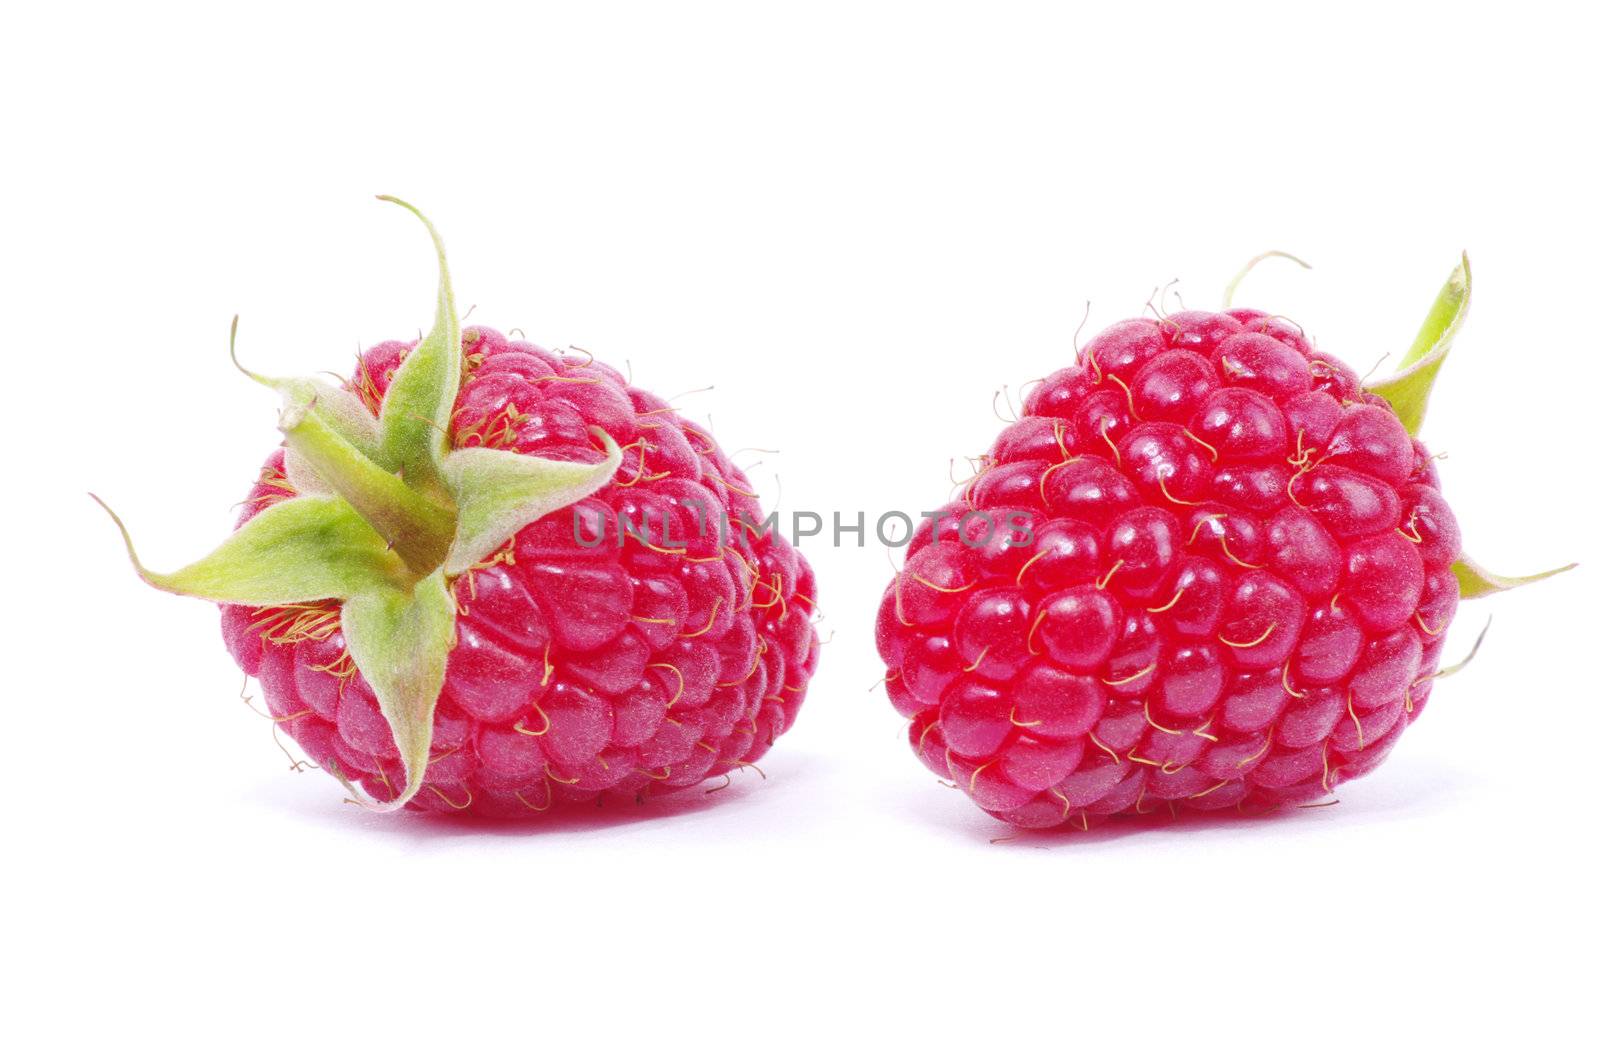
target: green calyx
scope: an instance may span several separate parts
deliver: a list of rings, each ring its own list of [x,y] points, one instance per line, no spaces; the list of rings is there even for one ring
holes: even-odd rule
[[[608,433],[590,428],[607,457],[597,464],[554,461],[491,448],[452,449],[449,430],[462,372],[461,333],[442,242],[430,222],[408,203],[382,196],[417,215],[433,240],[440,273],[434,326],[397,369],[375,419],[355,393],[315,378],[271,378],[240,369],[283,397],[279,426],[284,436],[286,474],[297,495],[262,510],[203,559],[170,573],[152,572],[140,562],[126,529],[111,510],[139,576],[158,589],[226,604],[266,606],[338,601],[346,647],[373,692],[394,736],[407,779],[403,793],[374,809],[397,810],[421,789],[431,745],[433,715],[454,639],[455,607],[449,581],[488,558],[526,525],[593,494],[610,481],[620,463],[621,451]]]
[[[1429,310],[1411,346],[1392,375],[1366,383],[1365,389],[1388,402],[1410,435],[1416,437],[1420,430],[1434,383],[1466,318],[1470,304],[1472,284],[1471,267],[1464,252],[1460,262],[1447,279]],[[1577,567],[1573,564],[1525,576],[1505,576],[1489,571],[1464,554],[1452,566],[1463,600],[1488,596],[1556,575]]]
[[[1366,383],[1364,389],[1383,398],[1392,408],[1412,438],[1419,433],[1434,384],[1462,326],[1470,306],[1472,278],[1469,260],[1463,251],[1461,260],[1437,295],[1411,345],[1392,375]],[[1576,567],[1576,563],[1525,576],[1505,576],[1489,571],[1464,555],[1451,565],[1463,599],[1484,597],[1553,576]],[[1227,285],[1222,303],[1229,309],[1238,286],[1260,262],[1273,258],[1284,258],[1310,270],[1311,266],[1298,258],[1281,251],[1268,251],[1251,259]]]

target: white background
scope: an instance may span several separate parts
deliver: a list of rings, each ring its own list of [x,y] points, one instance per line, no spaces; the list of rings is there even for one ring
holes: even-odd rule
[[[991,844],[1005,832],[917,764],[880,689],[870,624],[890,566],[883,550],[809,546],[832,636],[799,726],[729,791],[616,816],[507,828],[363,815],[321,773],[291,774],[220,643],[213,610],[138,585],[87,488],[120,508],[155,566],[180,564],[217,542],[274,435],[275,404],[227,365],[225,335],[237,310],[244,359],[279,375],[347,366],[354,348],[426,325],[434,271],[418,228],[372,193],[406,195],[441,225],[472,320],[589,348],[664,395],[716,385],[679,402],[730,446],[779,448],[751,476],[787,510],[930,509],[949,492],[949,458],[982,452],[998,426],[990,396],[1065,364],[1087,299],[1091,331],[1140,309],[1171,278],[1190,307],[1214,306],[1236,266],[1264,248],[1292,249],[1317,267],[1264,266],[1240,298],[1293,317],[1361,372],[1403,349],[1462,246],[1474,259],[1478,294],[1426,427],[1473,554],[1510,573],[1595,557],[1596,198],[1594,14],[1577,6],[1355,5],[834,6],[382,6],[36,6],[8,13],[0,57],[7,450],[5,647],[5,1025],[9,1044],[665,1046],[799,1044],[1369,1044],[1576,1037],[1596,980],[1594,569],[1494,600],[1495,627],[1472,670],[1447,683],[1383,769],[1339,791],[1341,804],[1259,821],[1202,820]],[[1448,652],[1462,652],[1491,609],[1465,605]]]

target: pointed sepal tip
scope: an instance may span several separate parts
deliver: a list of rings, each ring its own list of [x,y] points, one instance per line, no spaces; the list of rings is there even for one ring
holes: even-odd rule
[[[1577,567],[1577,563],[1572,563],[1553,569],[1525,576],[1506,576],[1495,573],[1483,567],[1469,557],[1463,555],[1450,567],[1460,586],[1460,597],[1465,600],[1484,597],[1514,589],[1567,572]]]
[[[1368,383],[1365,388],[1388,402],[1413,438],[1420,432],[1434,383],[1470,308],[1472,281],[1471,267],[1467,254],[1463,252],[1460,261],[1440,290],[1413,342],[1393,374]]]

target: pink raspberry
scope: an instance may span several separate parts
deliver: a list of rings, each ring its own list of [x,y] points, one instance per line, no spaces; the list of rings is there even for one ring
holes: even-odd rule
[[[750,766],[794,722],[817,662],[810,567],[780,534],[760,528],[764,516],[745,476],[710,436],[663,401],[592,358],[558,355],[482,327],[453,336],[459,381],[438,415],[448,438],[436,452],[446,490],[420,480],[385,503],[352,480],[365,465],[316,460],[309,471],[289,458],[319,454],[301,419],[286,424],[287,443],[268,459],[245,505],[234,540],[267,526],[288,504],[349,486],[361,520],[386,533],[392,516],[422,532],[432,510],[402,515],[413,495],[455,505],[454,530],[387,565],[419,592],[438,571],[441,685],[433,686],[426,715],[408,711],[404,686],[379,694],[389,663],[411,660],[407,644],[363,652],[347,642],[349,605],[366,597],[263,601],[244,591],[271,589],[260,580],[224,593],[196,573],[146,577],[160,586],[223,601],[223,638],[242,670],[260,680],[271,716],[314,762],[389,806],[514,817],[608,797],[638,798],[680,789]],[[466,563],[450,564],[477,519],[463,464],[525,471],[498,485],[530,484],[511,501],[525,507],[531,491],[550,509],[518,527],[504,523]],[[358,431],[383,427],[391,389],[419,343],[386,341],[364,353],[339,405],[370,418],[342,423]],[[266,552],[259,574],[269,576],[286,561],[282,546]],[[425,728],[428,737],[408,764],[405,744]]]
[[[1077,363],[1044,378],[1026,397],[1023,418],[1003,430],[962,498],[919,527],[879,609],[877,634],[890,700],[910,723],[911,748],[936,775],[950,778],[984,810],[1019,827],[1043,828],[1156,809],[1262,809],[1314,800],[1377,766],[1428,702],[1458,600],[1524,582],[1492,576],[1461,557],[1461,536],[1426,448],[1414,438],[1430,384],[1465,311],[1471,281],[1463,260],[1398,375],[1366,390],[1349,366],[1314,347],[1296,325],[1253,309],[1119,322],[1087,343]]]

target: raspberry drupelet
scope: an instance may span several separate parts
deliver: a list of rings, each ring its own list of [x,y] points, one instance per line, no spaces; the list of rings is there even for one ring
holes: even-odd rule
[[[1256,310],[1192,311],[1116,324],[1087,343],[1078,360],[1030,389],[1021,418],[1001,432],[963,496],[918,528],[880,606],[876,634],[892,703],[909,720],[912,749],[935,774],[950,779],[990,814],[1021,827],[1090,826],[1098,817],[1182,809],[1256,811],[1314,800],[1377,766],[1427,704],[1464,583],[1473,597],[1523,581],[1491,576],[1461,557],[1461,537],[1430,456],[1386,396],[1416,418],[1467,302],[1465,263],[1446,287],[1402,376],[1370,393],[1347,365],[1314,347],[1295,324]]]
[[[708,433],[592,356],[553,353],[486,328],[458,328],[442,250],[439,320],[426,340],[382,343],[361,354],[354,378],[341,386],[251,376],[285,394],[284,445],[266,461],[230,540],[206,559],[167,575],[139,570],[155,586],[220,602],[225,643],[241,669],[259,680],[272,719],[308,756],[378,808],[521,817],[606,798],[643,799],[747,768],[794,722],[817,662],[813,573],[795,549],[765,521],[748,480]]]

